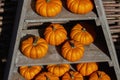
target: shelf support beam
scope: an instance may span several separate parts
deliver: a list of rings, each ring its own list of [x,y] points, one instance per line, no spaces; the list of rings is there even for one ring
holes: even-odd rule
[[[103,5],[103,4],[102,0],[94,0],[98,14],[98,18],[99,17],[102,28],[106,41],[110,55],[111,59],[112,59],[112,63],[116,74],[117,80],[120,80],[120,69],[118,61],[116,52],[113,41],[112,40],[111,32],[110,31],[106,16],[104,15],[106,15],[105,12]]]

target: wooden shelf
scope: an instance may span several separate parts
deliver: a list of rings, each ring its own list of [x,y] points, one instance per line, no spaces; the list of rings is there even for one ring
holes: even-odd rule
[[[105,54],[107,53],[105,53],[95,45],[93,44],[92,44],[88,46],[85,46],[85,52],[83,58],[78,61],[74,62],[70,62],[63,58],[60,54],[60,47],[53,46],[49,45],[48,51],[47,55],[43,58],[39,59],[34,59],[36,60],[27,57],[23,55],[20,51],[19,49],[17,53],[18,54],[16,60],[16,66],[19,67],[17,66],[30,65],[43,65],[52,64],[67,63],[73,63],[88,62],[103,62],[110,61],[110,58]],[[39,34],[38,30],[23,30],[23,35],[21,36],[25,36],[29,34],[31,35],[35,35],[38,36]]]
[[[24,78],[17,72],[13,72],[12,76],[11,76],[10,80],[25,80],[25,78]]]
[[[36,60],[32,59],[31,59],[25,56],[19,51],[18,50],[18,55],[16,59],[17,59],[16,64],[17,67],[20,66],[28,65],[26,66],[33,65],[42,65],[53,64],[68,63],[74,63],[89,62],[105,62],[110,61],[110,58],[103,52],[99,49],[93,44],[92,44],[89,46],[85,47],[85,52],[83,58],[78,61],[72,62],[68,61],[62,57],[58,51],[57,51],[55,46],[49,46],[49,48],[48,52],[46,56],[40,59],[34,59]]]

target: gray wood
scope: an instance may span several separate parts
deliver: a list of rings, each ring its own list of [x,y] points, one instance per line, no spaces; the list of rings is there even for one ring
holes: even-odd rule
[[[94,0],[94,1],[96,5],[97,10],[101,24],[101,25],[105,38],[109,52],[112,62],[110,64],[111,66],[112,64],[115,71],[117,79],[118,80],[120,80],[120,67],[118,61],[116,52],[115,47],[113,43],[111,34],[110,30],[106,17],[105,12],[102,1],[100,0]]]

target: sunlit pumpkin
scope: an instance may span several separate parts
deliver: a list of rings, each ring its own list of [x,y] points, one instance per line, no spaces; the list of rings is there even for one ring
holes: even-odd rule
[[[94,42],[94,36],[95,34],[92,34],[87,31],[86,28],[84,28],[83,26],[80,25],[80,24],[77,24],[72,29],[70,34],[71,39],[78,41],[81,43],[85,45],[89,45]],[[88,27],[89,27],[89,26]],[[94,31],[94,30],[93,30]],[[94,33],[94,32],[93,32]]]
[[[77,71],[78,71],[84,76],[88,76],[95,71],[99,70],[98,69],[98,66],[96,62],[90,62],[86,63],[81,63],[77,64],[76,69],[77,67]]]
[[[63,75],[65,72],[69,71],[70,68],[70,64],[52,64],[54,65],[49,65],[47,66],[47,70],[52,73],[53,73],[59,77]]]
[[[62,77],[62,80],[84,80],[83,76],[78,72],[76,71],[70,71],[66,72]]]
[[[44,57],[47,53],[48,49],[48,44],[43,38],[37,37],[30,37],[26,39],[21,42],[21,46],[20,49],[21,47],[21,52],[26,56],[33,59],[36,59]]]
[[[111,80],[110,76],[103,71],[97,71],[93,73],[92,73],[89,78],[89,80]]]
[[[50,72],[42,72],[44,73],[39,73],[35,78],[35,80],[60,80],[59,77]]]
[[[78,14],[86,14],[92,11],[94,7],[94,6],[91,0],[67,0],[67,8],[72,12]]]
[[[73,61],[72,62],[79,60],[83,57],[84,53],[84,47],[80,42],[72,40],[67,40],[69,41],[66,41],[63,45],[61,49],[61,53],[63,57],[69,61]]]
[[[42,67],[40,66],[20,66],[19,71],[20,73],[25,79],[30,80],[34,78],[42,69]],[[15,76],[15,75],[14,74],[14,76]]]
[[[52,23],[54,24],[51,24],[46,28],[44,33],[46,41],[50,44],[53,45],[59,45],[64,42],[67,38],[67,32],[64,27],[60,24],[56,23]]]
[[[35,9],[36,7],[36,12],[40,15],[46,17],[53,17],[57,15],[61,12],[62,8],[62,4],[61,0],[36,0]]]

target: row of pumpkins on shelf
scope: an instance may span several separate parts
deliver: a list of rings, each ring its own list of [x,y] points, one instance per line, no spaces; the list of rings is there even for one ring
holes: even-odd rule
[[[61,80],[59,79],[64,80],[84,80],[85,77],[88,77],[89,79],[90,80],[111,80],[111,79],[108,74],[103,71],[99,70],[98,68],[98,64],[95,62],[89,62],[87,63],[81,63],[75,64],[75,69],[71,68],[71,65],[69,64],[50,64],[45,67],[37,66],[33,66],[29,67],[27,66],[23,66],[19,67],[19,71],[20,75],[24,77],[27,80]],[[43,69],[44,67],[46,70],[47,71],[42,71]]]
[[[53,17],[59,14],[62,10],[63,4],[62,5],[62,0],[36,0],[35,5],[35,9],[38,14],[45,17]],[[90,0],[66,0],[66,5],[68,9],[69,10],[74,13],[77,14],[86,14],[93,10],[94,6],[92,1]]]
[[[71,30],[70,35],[71,39],[68,40],[67,37],[68,33],[67,35],[67,30],[63,27],[64,26],[58,23],[52,23],[45,28],[44,34],[44,38],[38,37],[34,36],[36,37],[29,37],[21,42],[21,46],[20,48],[22,53],[26,56],[33,59],[38,59],[42,58],[47,54],[48,50],[48,44],[55,46],[58,46],[62,44],[61,51],[62,56],[66,59],[70,61],[75,61],[79,60],[83,57],[85,49],[83,48],[87,45],[90,45],[94,40],[94,35],[96,34],[92,34],[87,31],[86,28],[85,28],[79,24],[77,22],[76,26],[75,24]]]

